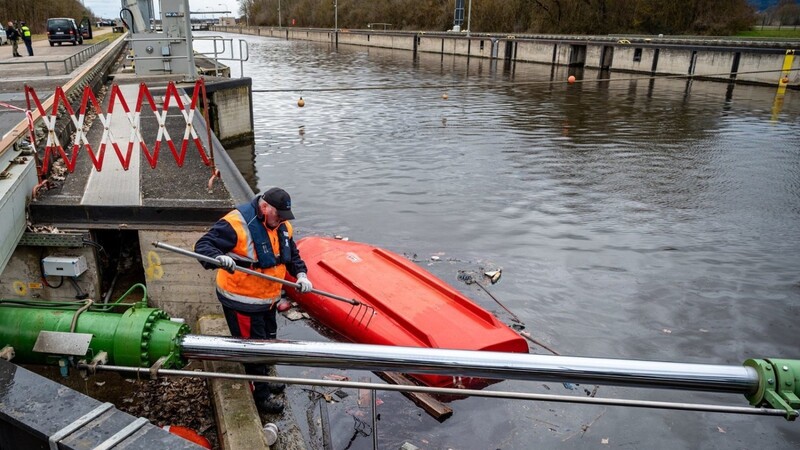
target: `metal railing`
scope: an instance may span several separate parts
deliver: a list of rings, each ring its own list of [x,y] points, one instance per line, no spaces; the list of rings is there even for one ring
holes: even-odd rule
[[[43,64],[45,69],[46,76],[51,76],[51,70],[52,66],[63,66],[64,74],[69,74],[88,60],[100,51],[109,45],[110,40],[103,40],[84,49],[64,59],[59,60],[23,61],[14,61],[0,62],[0,65],[20,65]]]
[[[234,53],[234,39],[216,35],[210,36],[194,37],[194,40],[209,40],[213,42],[214,51],[208,52],[207,51],[201,52],[196,50],[197,53],[204,56],[213,62],[215,67],[215,71],[218,70],[219,61],[231,61],[240,63],[240,77],[244,76],[243,62],[249,60],[249,47],[246,41],[242,39],[238,39],[239,53],[238,59]],[[230,56],[223,56],[228,52],[230,52]],[[218,43],[221,44],[221,48],[218,47]]]

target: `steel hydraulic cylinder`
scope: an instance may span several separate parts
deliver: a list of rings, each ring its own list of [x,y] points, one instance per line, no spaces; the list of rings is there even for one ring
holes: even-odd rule
[[[759,375],[753,367],[578,357],[557,356],[481,351],[474,351],[325,342],[281,341],[264,341],[197,335],[185,335],[180,342],[182,355],[188,359],[219,360],[252,363],[266,363],[379,371],[397,371],[411,373],[442,374],[468,377],[585,383],[623,386],[724,392],[748,395],[756,392],[759,386]]]

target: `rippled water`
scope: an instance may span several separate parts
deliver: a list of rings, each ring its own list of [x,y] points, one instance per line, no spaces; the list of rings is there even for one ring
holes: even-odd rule
[[[776,89],[670,79],[648,80],[641,75],[613,74],[613,81],[599,81],[597,72],[578,73],[586,82],[566,85],[567,69],[528,64],[506,67],[475,59],[422,55],[415,61],[408,52],[348,47],[334,51],[328,45],[249,37],[250,59],[243,67],[255,90],[273,90],[254,94],[256,135],[254,182],[259,190],[278,184],[292,193],[299,234],[343,235],[411,256],[508,322],[510,317],[484,293],[457,280],[458,270],[503,269],[502,282],[487,288],[522,320],[532,335],[566,355],[737,364],[751,357],[799,358],[797,327],[800,305],[800,96],[795,90],[776,100]],[[440,425],[395,394],[380,394],[386,403],[380,423],[381,448],[398,448],[405,440],[423,448],[597,448],[605,438],[613,448],[798,448],[800,428],[781,419],[474,399],[453,402],[454,417]],[[740,396],[660,392],[602,387],[598,395],[694,402],[724,402],[746,406]],[[331,410],[336,448],[371,448],[371,438],[359,437],[348,444],[353,420],[346,412]],[[490,389],[576,394],[560,385],[509,381]],[[308,338],[307,332],[287,325],[280,332],[285,338]],[[295,106],[301,95],[307,106]]]

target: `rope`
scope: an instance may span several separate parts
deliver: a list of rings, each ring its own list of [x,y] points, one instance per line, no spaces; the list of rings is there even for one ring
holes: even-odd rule
[[[510,81],[498,83],[494,82],[480,83],[458,83],[406,86],[401,85],[387,86],[332,87],[310,88],[264,89],[253,89],[252,93],[280,93],[301,91],[306,92],[364,91],[371,90],[403,90],[428,89],[484,88],[503,86],[549,85],[570,83],[566,80],[555,81],[549,80],[547,81]],[[798,71],[799,69],[773,69],[769,70],[734,72],[724,72],[704,74],[658,75],[652,75],[637,77],[609,78],[600,78],[588,80],[575,80],[574,83],[592,82],[635,81],[658,79],[712,78],[726,75],[735,76],[751,74]]]

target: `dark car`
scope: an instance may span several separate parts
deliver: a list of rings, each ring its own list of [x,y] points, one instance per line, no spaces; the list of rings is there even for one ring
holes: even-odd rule
[[[74,19],[70,18],[50,18],[47,22],[47,33],[50,46],[54,46],[56,43],[60,44],[67,42],[71,43],[75,45],[83,43],[83,38]]]

